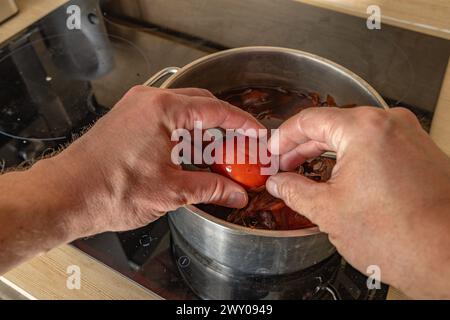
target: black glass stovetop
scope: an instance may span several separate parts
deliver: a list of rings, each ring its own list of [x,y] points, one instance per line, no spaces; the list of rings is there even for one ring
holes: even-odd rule
[[[92,123],[108,111],[131,86],[145,82],[152,74],[169,65],[182,66],[195,59],[220,49],[198,39],[176,39],[173,34],[168,37],[155,27],[150,30],[134,29],[109,19],[105,20],[108,31],[94,30],[97,35],[96,47],[101,49],[101,54],[84,56],[77,54],[77,50],[88,45],[81,34],[75,35],[71,33],[53,34],[51,26],[58,23],[60,17],[66,15],[65,7],[49,15],[0,48],[0,171],[25,165],[67,144],[88,125]],[[387,285],[378,290],[367,290],[367,277],[355,270],[337,254],[307,270],[291,275],[275,277],[255,277],[251,275],[221,275],[204,258],[181,241],[174,241],[176,234],[171,234],[166,217],[137,230],[118,233],[106,233],[75,241],[73,245],[91,256],[166,299],[223,298],[232,299],[382,299],[386,297]],[[428,126],[431,115],[414,108],[424,125]],[[85,9],[101,18],[102,14],[94,7]],[[90,19],[94,29],[100,19]]]
[[[382,284],[381,289],[367,289],[367,277],[355,270],[336,253],[324,261],[305,270],[292,274],[281,276],[262,276],[223,274],[216,270],[210,262],[184,242],[177,234],[170,231],[167,218],[163,217],[145,227],[133,231],[118,233],[107,233],[75,241],[73,245],[166,299],[321,299],[385,299],[388,286]]]

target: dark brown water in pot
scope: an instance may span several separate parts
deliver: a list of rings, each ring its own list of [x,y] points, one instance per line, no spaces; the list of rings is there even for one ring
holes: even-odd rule
[[[281,88],[253,86],[232,89],[214,94],[220,99],[226,101],[250,113],[269,129],[276,128],[286,120],[304,109],[314,107],[332,107],[337,106],[333,98],[328,95],[323,99],[316,93],[312,93],[295,90],[288,90]],[[203,205],[198,206],[213,215],[233,223],[251,228],[275,230],[292,230],[306,228],[314,226],[307,218],[287,207],[282,200],[274,198],[264,190],[257,192],[249,192],[249,203],[245,208],[238,210],[232,210],[215,206]],[[318,182],[326,182],[330,177],[335,161],[329,158],[319,157],[301,165],[297,170],[298,173]]]
[[[290,90],[278,87],[249,86],[245,87],[237,88],[221,92],[215,94],[218,98],[239,107],[253,115],[269,129],[276,128],[286,120],[304,109],[312,107],[317,107],[338,106],[332,96],[328,95],[323,98],[316,93],[297,90]],[[355,105],[346,105],[341,107],[350,107]]]

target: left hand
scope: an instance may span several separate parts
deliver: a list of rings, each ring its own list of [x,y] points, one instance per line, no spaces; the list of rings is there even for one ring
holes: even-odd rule
[[[41,166],[46,163],[51,164],[51,170],[57,170],[61,176],[52,179],[61,189],[65,189],[74,196],[77,208],[67,217],[70,228],[79,229],[75,237],[107,231],[118,231],[136,228],[147,224],[167,212],[187,204],[212,203],[230,207],[240,208],[245,206],[248,200],[247,192],[239,185],[231,180],[214,173],[185,171],[171,161],[171,151],[174,144],[171,140],[172,131],[179,128],[193,129],[194,121],[201,120],[204,129],[215,127],[227,128],[258,129],[263,128],[252,116],[236,107],[217,99],[207,90],[190,88],[184,89],[160,89],[137,86],[129,91],[117,105],[85,134],[57,156],[47,160],[43,160]]]

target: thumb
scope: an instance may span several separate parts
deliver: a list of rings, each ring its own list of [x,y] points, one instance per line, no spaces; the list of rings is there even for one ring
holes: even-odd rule
[[[217,174],[208,172],[182,171],[182,176],[181,178],[185,185],[185,194],[188,204],[208,203],[235,208],[241,208],[245,207],[248,201],[248,195],[244,188],[238,184],[227,178]]]
[[[329,212],[328,206],[329,200],[329,185],[326,183],[320,183],[316,182],[296,173],[279,173],[270,177],[266,183],[266,190],[275,197],[282,199],[291,209],[303,215],[320,226],[321,217]]]

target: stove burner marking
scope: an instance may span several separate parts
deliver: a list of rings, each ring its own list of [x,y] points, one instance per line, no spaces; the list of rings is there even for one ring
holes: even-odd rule
[[[157,239],[158,238],[154,238],[149,235],[143,235],[139,241],[140,245],[144,247],[146,247],[150,246],[151,242]]]
[[[178,260],[178,263],[181,268],[185,268],[189,266],[190,265],[190,261],[189,257],[185,256],[181,256]]]

